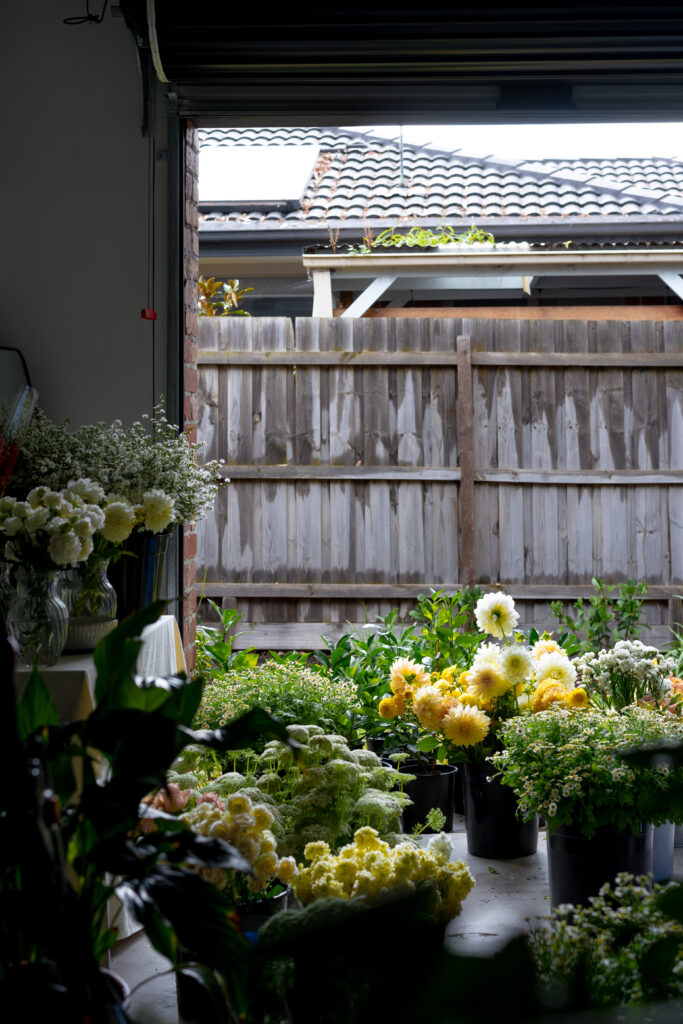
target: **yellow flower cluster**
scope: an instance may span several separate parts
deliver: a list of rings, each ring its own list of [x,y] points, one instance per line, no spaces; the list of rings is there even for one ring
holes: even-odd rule
[[[419,883],[430,882],[435,886],[435,919],[443,924],[459,914],[463,900],[473,888],[474,880],[464,861],[451,862],[451,844],[444,834],[432,838],[427,849],[420,849],[407,841],[392,848],[380,839],[376,830],[366,826],[356,831],[353,843],[346,845],[336,854],[332,854],[327,843],[319,841],[307,844],[304,853],[309,865],[299,865],[299,872],[292,882],[293,893],[303,906],[319,898],[334,897],[345,899],[364,897],[371,902],[386,896],[412,892]]]
[[[471,668],[459,675],[456,667],[450,666],[438,674],[428,675],[421,665],[404,658],[396,660],[390,670],[391,694],[379,702],[379,714],[386,719],[392,719],[407,712],[412,714],[424,730],[442,735],[454,745],[466,747],[481,743],[500,721],[515,715],[546,710],[553,704],[561,704],[574,709],[586,708],[590,701],[584,689],[575,687],[577,673],[566,653],[555,641],[544,635],[530,650],[521,642],[506,643],[503,647],[491,641],[480,645]],[[499,607],[513,617],[514,605],[508,597]]]
[[[292,857],[279,858],[277,854],[277,842],[270,828],[273,822],[273,814],[267,807],[253,804],[249,797],[238,792],[230,795],[225,802],[225,808],[221,809],[216,802],[203,802],[181,816],[192,830],[208,837],[222,839],[234,846],[253,867],[254,875],[247,878],[249,887],[253,892],[261,892],[274,877],[284,883],[289,883],[297,873],[296,863]],[[223,889],[227,883],[227,872],[221,872],[218,876],[210,880]]]

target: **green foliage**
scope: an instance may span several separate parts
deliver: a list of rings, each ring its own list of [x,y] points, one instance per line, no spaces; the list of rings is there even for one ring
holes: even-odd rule
[[[675,755],[675,747],[683,743],[683,723],[676,716],[635,706],[618,713],[593,710],[552,710],[510,719],[502,725],[500,734],[504,748],[489,759],[501,771],[503,783],[511,787],[517,798],[521,817],[526,821],[539,812],[545,819],[550,833],[559,825],[574,824],[590,839],[598,827],[609,824],[621,829],[637,828],[637,823],[644,821],[660,824],[668,820],[679,821],[682,808],[678,795],[683,785],[683,763]]]
[[[675,675],[680,678],[683,674],[683,624],[679,623],[670,628],[673,638],[667,646],[667,653],[675,661]],[[682,595],[675,595],[677,600],[683,600]]]
[[[362,245],[348,247],[348,254],[366,255],[376,248],[414,248],[426,249],[450,243],[459,243],[464,245],[485,244],[494,244],[494,236],[490,233],[478,228],[474,224],[466,231],[456,235],[454,227],[445,224],[434,230],[416,225],[406,232],[399,232],[394,229],[387,229],[381,232],[376,238],[372,239],[366,237]]]
[[[145,928],[154,947],[180,969],[182,948],[194,950],[212,987],[222,992],[225,1006],[244,1012],[245,942],[230,919],[231,903],[196,873],[195,867],[249,870],[248,862],[226,842],[197,836],[175,817],[144,804],[157,829],[150,834],[138,832],[141,802],[147,794],[166,785],[166,769],[189,742],[220,751],[245,745],[264,732],[287,741],[287,731],[258,708],[224,729],[195,732],[189,727],[200,700],[202,683],[181,678],[133,678],[143,628],[157,619],[165,604],[159,602],[127,618],[95,648],[97,706],[85,720],[60,723],[48,689],[38,674],[34,672],[16,709],[17,730],[12,734],[5,723],[2,757],[15,768],[0,820],[0,839],[4,852],[0,886],[0,980],[25,998],[26,1019],[43,1019],[32,1012],[49,1004],[55,984],[63,994],[63,1008],[69,1019],[82,1019],[106,999],[98,989],[98,964],[117,936],[106,909],[113,894]]]
[[[215,728],[234,719],[248,709],[258,704],[284,724],[310,724],[319,726],[323,731],[349,736],[352,731],[351,723],[356,713],[357,701],[354,685],[343,678],[332,679],[323,670],[301,667],[296,663],[269,660],[259,665],[247,668],[236,667],[221,675],[215,674],[206,685],[195,720],[197,726]],[[255,749],[260,752],[268,736],[255,741]]]
[[[649,588],[645,581],[636,583],[631,579],[619,585],[617,598],[611,596],[617,585],[607,585],[600,577],[593,577],[591,582],[596,593],[590,596],[587,605],[581,597],[573,604],[574,614],[565,613],[562,601],[551,602],[551,609],[558,622],[569,629],[569,635],[560,641],[570,654],[609,648],[616,640],[631,640],[637,638],[641,631],[639,627],[643,602]]]
[[[379,622],[379,626],[360,630],[342,635],[336,644],[328,640],[327,650],[315,650],[314,657],[333,677],[347,680],[355,685],[357,698],[357,709],[352,716],[350,738],[357,743],[362,742],[363,737],[383,735],[387,729],[387,722],[380,717],[377,710],[380,698],[389,691],[388,677],[392,663],[399,657],[412,657],[416,641],[412,626],[402,630],[396,629],[399,611],[396,609]],[[401,727],[399,722],[394,728]]]
[[[200,673],[209,676],[213,675],[216,671],[223,672],[253,668],[258,663],[258,654],[253,647],[245,650],[233,651],[233,643],[238,636],[246,635],[246,631],[232,633],[233,629],[244,615],[231,608],[222,609],[211,599],[206,601],[218,617],[219,624],[215,626],[203,623],[197,625],[196,647],[197,651],[197,668]]]
[[[464,670],[470,667],[476,650],[483,638],[477,627],[474,612],[475,607],[482,594],[479,586],[472,588],[468,587],[450,596],[444,592],[431,590],[428,596],[422,594],[418,595],[416,608],[409,615],[418,625],[423,624],[417,643],[419,647],[419,659],[432,671],[439,671],[450,666],[457,666]]]
[[[440,809],[436,807],[430,809],[427,813],[424,823],[416,822],[413,826],[411,832],[412,838],[421,834],[427,829],[435,833],[440,833],[443,829],[446,822],[446,817]]]
[[[549,993],[573,991],[575,1008],[623,1006],[646,1002],[672,999],[683,995],[683,925],[664,912],[667,902],[676,891],[675,886],[649,888],[649,878],[621,874],[612,885],[604,885],[587,906],[564,905],[555,909],[549,917],[538,922],[529,934],[529,946],[536,965],[540,982]]]

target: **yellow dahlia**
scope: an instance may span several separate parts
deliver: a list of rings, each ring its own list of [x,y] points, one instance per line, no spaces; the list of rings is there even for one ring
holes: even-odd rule
[[[405,711],[405,702],[402,695],[393,695],[395,696],[383,698],[379,703],[378,710],[381,717],[385,719],[391,719],[401,714]]]
[[[590,703],[586,690],[579,687],[570,691],[567,697],[567,703],[570,708],[575,709],[582,709],[588,707]]]
[[[537,663],[544,654],[553,653],[564,653],[563,648],[555,641],[548,637],[545,637],[538,640],[533,646],[530,653],[533,660]]]
[[[489,700],[502,695],[510,688],[511,683],[504,675],[499,667],[493,661],[485,661],[479,666],[474,666],[469,674],[469,682],[468,691],[473,694],[480,700]]]
[[[576,679],[576,669],[567,656],[565,652],[553,652],[542,655],[538,662],[535,675],[537,685],[549,679],[563,686],[568,690],[573,689]]]
[[[480,629],[485,632],[500,639],[512,635],[516,627],[519,617],[514,607],[514,601],[510,596],[500,592],[495,592],[483,596],[477,603],[475,610],[475,618]]]
[[[460,746],[470,746],[481,742],[487,735],[490,725],[490,719],[485,713],[477,708],[470,706],[459,705],[448,710],[442,721],[442,729],[445,737],[454,744]]]
[[[531,698],[531,709],[534,713],[547,710],[552,704],[557,703],[568,704],[569,691],[560,683],[551,678],[549,678],[538,685]]]
[[[390,683],[392,691],[396,694],[404,694],[409,684],[418,687],[428,683],[429,677],[424,668],[424,667],[406,658],[398,658],[392,665],[390,671]]]
[[[441,727],[441,719],[447,707],[444,697],[438,687],[432,684],[428,684],[421,687],[413,696],[413,710],[419,722],[428,731],[439,731]]]

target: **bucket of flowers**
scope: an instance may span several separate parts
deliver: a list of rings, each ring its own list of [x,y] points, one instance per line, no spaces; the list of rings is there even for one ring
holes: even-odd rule
[[[536,851],[538,821],[523,822],[518,817],[515,796],[495,779],[496,772],[487,759],[502,746],[501,728],[508,719],[527,716],[558,703],[579,707],[589,702],[585,690],[575,687],[576,673],[564,649],[549,637],[531,631],[528,639],[517,630],[518,615],[511,596],[498,592],[484,595],[476,604],[475,615],[483,640],[472,652],[471,664],[464,670],[451,666],[430,675],[415,664],[396,663],[390,677],[392,695],[380,703],[380,713],[387,717],[400,715],[413,721],[421,733],[415,747],[438,762],[447,761],[462,767],[464,801],[469,852],[476,856],[508,858],[530,855]],[[484,642],[487,634],[495,640]]]

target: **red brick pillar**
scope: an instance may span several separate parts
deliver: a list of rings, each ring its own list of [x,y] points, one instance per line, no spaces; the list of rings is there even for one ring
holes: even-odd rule
[[[198,235],[198,138],[196,128],[188,120],[185,131],[184,225],[183,236],[184,292],[184,428],[190,441],[196,442],[198,409],[197,388],[197,282],[199,274]],[[196,665],[196,567],[197,537],[194,524],[189,524],[184,531],[183,614],[183,635],[188,672],[193,673]]]

